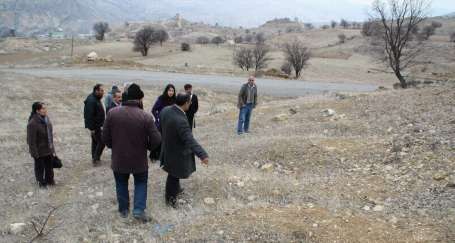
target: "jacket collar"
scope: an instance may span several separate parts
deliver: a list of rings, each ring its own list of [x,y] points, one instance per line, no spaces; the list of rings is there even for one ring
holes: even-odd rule
[[[143,103],[137,100],[127,100],[129,101],[122,102],[122,106],[136,107],[142,109],[143,109]]]

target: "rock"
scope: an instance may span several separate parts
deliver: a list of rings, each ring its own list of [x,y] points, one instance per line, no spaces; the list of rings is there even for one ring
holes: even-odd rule
[[[96,212],[99,207],[99,204],[97,203],[91,206],[91,207],[94,212]]]
[[[107,235],[103,234],[98,236],[98,240],[102,241],[107,239]]]
[[[222,230],[220,230],[216,233],[219,235],[223,235],[224,233],[224,231]]]
[[[28,192],[27,195],[29,197],[31,197],[35,194],[32,192]]]
[[[324,116],[329,117],[336,115],[336,112],[332,109],[325,109],[327,110],[323,110],[322,112]]]
[[[319,227],[318,226],[318,224],[314,223],[312,226],[315,228]]]
[[[449,188],[454,188],[455,190],[455,175],[451,176],[449,179],[448,177],[448,182],[446,186]]]
[[[366,206],[363,207],[363,210],[368,211],[370,211],[371,208],[370,207],[366,205]]]
[[[269,171],[273,170],[273,165],[272,163],[268,163],[266,164],[265,164],[261,166],[261,170],[265,171]]]
[[[373,211],[378,212],[380,212],[384,210],[384,206],[380,205],[376,205],[373,209]]]
[[[96,52],[90,52],[87,56],[87,61],[96,61],[98,58],[98,56]]]
[[[397,224],[398,223],[398,219],[394,216],[392,216],[389,220],[389,222],[393,224]]]
[[[212,205],[216,203],[215,202],[214,198],[208,197],[206,198],[204,198],[204,203],[208,205]]]
[[[435,173],[433,176],[433,179],[437,181],[440,181],[445,179],[445,177],[446,179],[448,175],[447,174],[442,172],[437,172],[439,173]]]
[[[272,121],[278,122],[283,121],[285,121],[289,119],[289,115],[287,114],[280,114],[272,118]]]
[[[393,170],[393,166],[389,165],[387,165],[386,167],[385,165],[385,170],[388,171],[389,171]]]
[[[12,223],[14,224],[10,224],[8,232],[11,234],[16,235],[20,234],[21,233],[25,230],[26,224],[24,223]]]
[[[236,184],[237,186],[241,188],[244,187],[245,183],[242,181],[238,181]]]
[[[252,195],[248,197],[249,202],[250,201],[254,201],[256,198],[256,196]]]

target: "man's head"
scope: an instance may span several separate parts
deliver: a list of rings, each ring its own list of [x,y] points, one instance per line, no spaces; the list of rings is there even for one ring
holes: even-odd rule
[[[104,86],[101,84],[96,84],[93,89],[93,92],[97,98],[101,99],[104,95]]]
[[[176,105],[178,105],[181,109],[185,111],[185,112],[189,110],[191,103],[191,95],[187,93],[178,93],[177,97],[176,98]]]
[[[111,91],[113,93],[118,92],[116,91],[120,91],[121,90],[117,87],[119,86],[113,85]]]
[[[190,84],[185,84],[184,87],[185,92],[190,93],[191,95],[192,91],[192,85]]]
[[[118,90],[114,92],[112,96],[114,101],[116,104],[120,104],[122,100],[122,95],[120,91]]]
[[[144,96],[144,94],[139,85],[138,85],[134,83],[128,87],[127,97],[128,95],[128,100],[142,100]]]
[[[248,80],[248,84],[251,85],[255,84],[255,77],[254,76],[250,76]]]

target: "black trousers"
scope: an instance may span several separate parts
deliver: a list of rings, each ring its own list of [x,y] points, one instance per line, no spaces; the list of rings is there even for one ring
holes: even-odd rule
[[[41,185],[54,184],[54,175],[52,161],[52,156],[50,155],[34,159],[35,161],[34,167],[35,175],[37,182]]]
[[[178,197],[177,196],[181,189],[180,184],[180,179],[171,175],[169,173],[166,182],[166,186],[165,199],[168,200],[174,200]]]
[[[102,142],[102,138],[101,129],[99,128],[95,130],[94,134],[91,134],[92,143],[91,146],[92,159],[95,161],[101,160],[100,159],[100,158],[105,147],[104,143]]]

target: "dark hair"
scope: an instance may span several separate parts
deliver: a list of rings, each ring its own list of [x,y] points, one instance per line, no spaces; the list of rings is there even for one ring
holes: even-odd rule
[[[160,97],[161,100],[164,104],[166,106],[175,104],[176,94],[176,90],[174,85],[170,84],[168,84],[164,90],[162,95]],[[173,88],[174,90],[174,95],[171,97],[168,96],[168,90],[170,89]]]
[[[192,85],[190,84],[186,84],[185,83],[184,88],[186,92],[187,90],[192,88]]]
[[[102,87],[104,86],[101,84],[96,84],[93,88],[93,92],[99,91],[98,90]]]
[[[118,86],[114,85],[113,85],[111,90],[114,92],[119,91],[119,90]]]
[[[42,109],[44,105],[44,103],[40,102],[34,102],[32,105],[32,110],[28,120],[29,122],[36,113],[37,115],[37,111]]]
[[[176,98],[176,104],[179,106],[183,106],[186,102],[190,102],[191,98],[191,95],[190,95],[186,93],[179,93]]]

